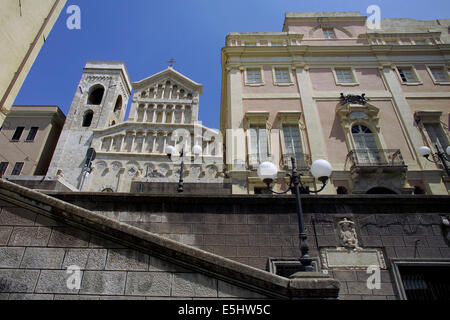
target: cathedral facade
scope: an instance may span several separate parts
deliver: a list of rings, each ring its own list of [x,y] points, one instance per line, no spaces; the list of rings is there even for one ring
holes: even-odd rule
[[[182,160],[184,164],[183,180],[188,183],[223,183],[223,162],[221,137],[219,132],[205,127],[198,121],[199,105],[199,98],[202,93],[202,85],[195,82],[170,67],[141,81],[131,83],[125,64],[118,62],[88,62],[85,67],[56,150],[47,175],[49,179],[57,178],[73,190],[100,192],[130,192],[133,183],[167,183],[179,181]],[[128,120],[124,121],[127,105],[131,97],[132,103]],[[166,153],[167,146],[173,146],[176,150],[171,158]]]

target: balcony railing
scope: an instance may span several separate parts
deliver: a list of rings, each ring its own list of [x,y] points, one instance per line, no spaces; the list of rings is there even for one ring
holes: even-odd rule
[[[308,154],[298,153],[295,154],[289,153],[283,154],[281,156],[279,165],[281,170],[291,170],[292,166],[291,157],[294,157],[296,160],[296,166],[298,170],[309,170],[310,166],[310,157]],[[247,157],[247,169],[252,171],[257,170],[259,165],[263,162],[268,161],[273,161],[273,157],[268,155],[264,156],[259,155],[255,154],[248,154]]]
[[[300,153],[292,154],[294,153],[285,153],[287,154],[283,154],[280,160],[280,167],[284,170],[290,170],[292,169],[292,165],[291,158],[294,157],[296,161],[296,166],[298,170],[309,170],[310,164],[310,157],[308,154]]]
[[[405,165],[402,155],[399,149],[356,149],[349,152],[347,156],[347,160],[349,160],[351,164],[351,168],[358,167],[372,167],[379,166],[400,167]]]

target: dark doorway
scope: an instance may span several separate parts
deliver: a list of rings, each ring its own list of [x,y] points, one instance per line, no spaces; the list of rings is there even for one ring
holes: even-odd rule
[[[387,188],[381,187],[375,187],[366,192],[366,194],[397,194],[397,193]]]

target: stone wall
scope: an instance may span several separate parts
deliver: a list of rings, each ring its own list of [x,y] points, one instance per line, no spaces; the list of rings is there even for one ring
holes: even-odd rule
[[[299,256],[298,241],[298,228],[294,198],[290,196],[283,197],[263,196],[203,196],[181,196],[113,194],[107,196],[98,194],[54,194],[64,200],[98,212],[109,217],[183,243],[208,251],[263,270],[268,270],[268,258],[295,258]],[[445,196],[390,196],[363,195],[361,196],[303,196],[303,204],[311,256],[319,259],[321,249],[340,247],[337,223],[345,217],[354,221],[360,246],[364,248],[376,248],[383,253],[387,268],[381,271],[381,289],[369,290],[365,284],[369,276],[365,269],[355,270],[339,268],[328,268],[329,275],[341,281],[340,299],[394,299],[398,298],[392,274],[391,260],[396,258],[429,259],[450,258],[450,248],[441,221],[441,215],[449,215],[450,199]]]
[[[0,179],[0,299],[170,299],[177,298],[188,299],[207,298],[218,299],[225,298],[266,299],[337,299],[340,285],[338,281],[319,273],[302,274],[294,278],[285,278],[161,236],[26,188]],[[80,287],[73,289],[66,284],[69,279],[74,283],[74,278],[65,269],[71,266],[79,268]]]
[[[28,210],[20,208],[0,200],[0,299],[48,299],[52,300],[81,299],[122,299],[225,298],[237,297],[246,298],[264,298],[264,296],[178,266],[149,255],[100,238],[78,229],[69,227],[54,220],[40,216]],[[66,284],[68,278],[67,267],[73,265],[80,266],[82,279],[80,290],[69,290]]]

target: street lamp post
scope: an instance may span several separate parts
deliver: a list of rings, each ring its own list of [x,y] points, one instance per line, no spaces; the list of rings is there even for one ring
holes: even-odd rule
[[[322,187],[316,191],[311,191],[305,187],[301,181],[301,174],[298,173],[295,163],[295,158],[291,156],[292,168],[292,173],[287,175],[290,177],[289,187],[286,191],[280,192],[276,192],[271,189],[270,185],[277,175],[278,171],[277,167],[272,162],[262,162],[258,168],[258,177],[266,184],[269,191],[276,194],[285,194],[290,191],[295,194],[296,200],[296,209],[298,218],[299,236],[299,245],[301,253],[300,261],[306,272],[313,272],[312,259],[309,255],[309,247],[307,241],[307,236],[305,230],[302,206],[301,201],[301,193],[309,194],[310,193],[319,193],[325,188],[327,181],[331,174],[332,168],[328,161],[321,159],[314,162],[311,167],[311,173],[322,182]]]
[[[184,171],[184,149],[181,149],[180,155],[181,159],[180,175],[178,187],[177,189],[178,193],[182,193],[184,190],[184,183],[183,179]],[[174,146],[168,145],[165,150],[166,154],[170,160],[173,154],[174,154],[176,150]],[[195,145],[192,150],[192,152],[196,155],[198,155],[202,153],[202,149],[199,145]]]
[[[444,152],[440,150],[439,145],[435,144],[437,152],[436,153],[432,153],[431,149],[425,146],[420,147],[418,151],[420,155],[424,157],[429,161],[435,163],[441,162],[446,172],[448,177],[450,178],[450,171],[446,161],[450,161],[450,159],[446,156],[450,156],[450,146],[447,147],[445,153]],[[434,160],[430,160],[429,158],[430,154]],[[439,160],[436,159],[436,155],[437,156]]]

